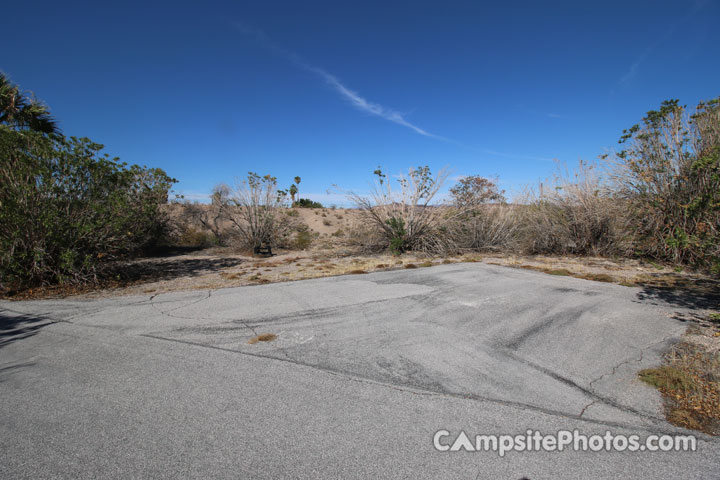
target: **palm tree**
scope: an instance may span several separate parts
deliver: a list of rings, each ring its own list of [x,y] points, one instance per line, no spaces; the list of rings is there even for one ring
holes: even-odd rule
[[[291,185],[289,188],[289,192],[291,196],[292,202],[294,205],[295,201],[295,197],[298,192],[297,186],[295,184],[291,184]]]
[[[297,176],[293,178],[295,179],[294,180],[295,184],[299,186],[299,184],[301,181],[301,177]],[[299,189],[296,187],[295,189],[296,193],[298,196],[298,201],[299,199]]]
[[[59,133],[60,131],[55,119],[50,115],[48,107],[39,101],[31,94],[29,96],[20,91],[19,87],[11,82],[9,78],[4,74],[0,72],[0,124],[4,124],[18,130],[30,130],[50,134]]]

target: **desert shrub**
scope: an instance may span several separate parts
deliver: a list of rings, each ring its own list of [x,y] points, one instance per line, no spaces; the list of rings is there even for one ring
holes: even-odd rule
[[[706,102],[701,102],[691,116],[676,100],[663,102],[659,110],[648,112],[641,123],[625,130],[620,142],[626,147],[613,158],[613,177],[618,195],[626,201],[629,209],[636,253],[666,261],[713,267],[720,272],[720,98]]]
[[[323,208],[322,204],[319,202],[313,201],[309,199],[303,198],[299,199],[293,203],[293,207],[306,208]]]
[[[326,219],[324,220],[322,221],[324,222],[322,222],[324,226],[331,226],[331,224],[332,224],[330,220]]]
[[[504,191],[499,189],[497,180],[476,175],[461,177],[456,184],[450,190],[453,202],[456,207],[463,208],[472,208],[491,203],[505,203]]]
[[[195,247],[202,248],[219,245],[217,237],[212,233],[195,228],[191,226],[184,227],[177,234],[176,240],[173,242],[177,245],[183,247]]]
[[[167,202],[168,190],[174,181],[161,170],[125,164],[100,153],[104,147],[85,138],[66,138],[58,134],[47,135],[27,130],[18,130],[0,124],[0,288],[19,288],[44,284],[90,280],[96,279],[97,265],[152,246],[165,234],[166,222],[159,205]]]
[[[627,252],[628,244],[624,201],[609,191],[595,165],[581,161],[577,170],[573,172],[562,170],[547,184],[541,184],[538,192],[529,192],[517,210],[520,226],[518,233],[522,248],[530,253],[543,253],[564,254],[568,253],[604,255],[621,254]]]
[[[478,205],[462,213],[450,226],[448,233],[459,250],[484,251],[513,251],[519,246],[518,237],[521,226],[517,207],[513,205],[501,204],[492,204],[488,205]]]
[[[306,225],[297,228],[293,241],[289,247],[299,250],[305,250],[311,246],[313,239],[312,233]]]
[[[242,248],[256,249],[262,246],[269,246],[274,247],[286,242],[291,232],[291,224],[287,215],[280,215],[286,205],[286,193],[277,190],[277,178],[270,175],[261,176],[253,172],[249,172],[245,181],[241,182],[225,202],[222,207],[224,215],[234,226],[237,231],[237,236]]]
[[[381,246],[396,254],[411,250],[432,253],[445,253],[448,248],[448,237],[444,231],[451,219],[446,215],[441,206],[432,202],[447,177],[446,172],[442,171],[433,177],[428,166],[408,170],[409,174],[398,177],[399,192],[393,191],[390,183],[380,168],[375,171],[376,179],[375,187],[370,197],[362,196],[349,191],[348,197],[361,211],[360,219],[367,228],[374,231],[370,238],[379,240]]]
[[[457,250],[509,250],[515,247],[518,222],[515,213],[515,207],[505,204],[504,191],[500,190],[497,184],[497,180],[475,175],[460,178],[460,180],[450,190],[452,205],[447,214],[454,218],[443,233],[451,239],[451,244],[455,246]]]
[[[227,211],[226,207],[231,192],[229,187],[224,184],[219,184],[213,187],[210,206],[190,203],[183,203],[183,221],[186,225],[178,226],[180,230],[177,243],[182,246],[197,246],[226,245],[229,233],[223,226],[223,221],[227,221]],[[199,230],[188,224],[200,225],[205,231]]]
[[[362,251],[370,253],[374,253],[386,250],[388,246],[385,238],[374,225],[365,222],[361,220],[349,226],[345,235],[345,242],[349,245],[357,248]]]

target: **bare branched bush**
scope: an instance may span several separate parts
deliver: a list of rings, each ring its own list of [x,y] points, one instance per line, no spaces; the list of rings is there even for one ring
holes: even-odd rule
[[[524,250],[530,253],[581,254],[608,255],[623,253],[629,249],[625,223],[625,206],[621,199],[616,198],[603,182],[602,176],[597,171],[597,166],[581,161],[577,170],[573,172],[561,169],[547,184],[541,184],[539,190],[527,192],[518,209],[521,224],[520,241]]]
[[[269,175],[261,176],[251,171],[245,180],[239,183],[236,189],[221,203],[223,214],[234,226],[237,230],[242,247],[252,249],[256,252],[260,247],[267,246],[274,247],[286,242],[291,232],[289,217],[281,214],[287,203],[286,193],[277,190],[277,178]]]
[[[504,196],[505,191],[498,189],[498,178],[489,178],[476,175],[461,177],[457,183],[450,190],[453,203],[456,207],[463,208],[467,207],[471,208],[492,203],[504,203],[506,200]]]
[[[394,192],[390,182],[380,168],[375,171],[376,179],[374,189],[369,196],[363,196],[350,191],[347,196],[361,210],[361,221],[371,232],[368,237],[377,237],[382,247],[388,248],[394,253],[401,253],[409,250],[428,253],[443,253],[447,248],[447,242],[450,238],[442,229],[446,229],[451,219],[440,205],[432,203],[447,177],[447,173],[443,170],[433,177],[428,166],[408,170],[408,175],[402,175],[396,178],[401,190]]]
[[[218,245],[225,245],[228,239],[228,230],[225,225],[228,221],[227,212],[227,206],[229,201],[231,190],[226,184],[217,184],[213,189],[211,196],[211,205],[205,205],[188,203],[184,205],[183,213],[185,218],[183,220],[187,224],[182,234],[181,243],[191,243],[192,239],[202,240],[201,246]],[[206,236],[200,236],[201,231],[194,228],[193,224],[200,226],[204,231],[209,232],[210,237]]]

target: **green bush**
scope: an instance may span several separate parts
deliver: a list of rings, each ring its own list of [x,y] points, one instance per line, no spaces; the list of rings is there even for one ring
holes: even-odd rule
[[[301,198],[294,202],[292,206],[294,207],[305,208],[323,208],[322,204],[321,203],[304,198]]]
[[[164,234],[166,223],[159,207],[166,202],[169,189],[174,181],[161,170],[124,164],[101,153],[103,146],[86,139],[16,129],[0,124],[0,290],[95,279],[98,264],[153,246]]]
[[[389,240],[389,249],[395,256],[403,253],[409,249],[407,238],[407,232],[405,228],[405,224],[402,218],[392,217],[386,220],[386,223],[391,233]]]
[[[628,202],[635,247],[638,254],[666,261],[720,269],[720,98],[701,103],[688,118],[686,107],[673,100],[663,102],[659,110],[648,112],[642,122],[625,131],[620,141],[626,148],[617,154],[614,176],[620,196]]]
[[[296,249],[301,250],[306,250],[312,243],[313,237],[311,233],[308,228],[302,228],[297,231],[294,242],[292,246]]]
[[[179,235],[175,243],[181,247],[204,248],[219,245],[218,237],[209,232],[208,232],[191,227],[186,227]]]

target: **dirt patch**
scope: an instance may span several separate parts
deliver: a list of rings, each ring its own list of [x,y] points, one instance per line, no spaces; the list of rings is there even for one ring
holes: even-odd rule
[[[650,295],[663,296],[659,290],[669,291],[673,290],[682,291],[682,295],[714,297],[720,292],[720,280],[708,276],[700,273],[635,259],[612,259],[597,257],[561,256],[550,256],[540,255],[530,256],[494,254],[484,256],[483,261],[490,264],[533,270],[555,275],[568,276],[590,280],[617,284],[630,287],[643,287]]]

